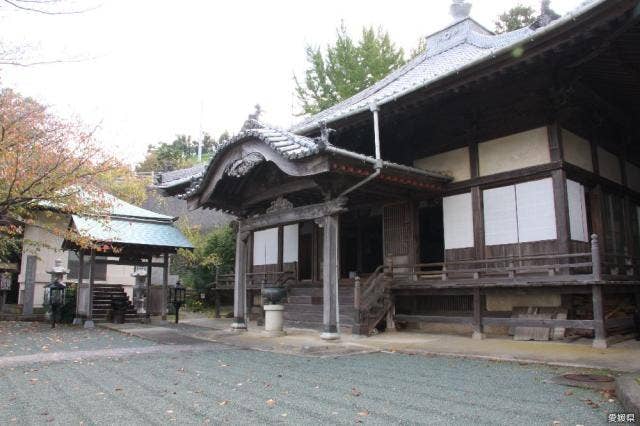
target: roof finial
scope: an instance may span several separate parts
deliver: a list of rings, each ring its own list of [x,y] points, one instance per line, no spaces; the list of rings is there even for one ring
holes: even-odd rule
[[[450,13],[455,21],[461,20],[469,17],[470,11],[472,6],[470,2],[466,2],[463,0],[453,0],[453,1],[450,7]]]

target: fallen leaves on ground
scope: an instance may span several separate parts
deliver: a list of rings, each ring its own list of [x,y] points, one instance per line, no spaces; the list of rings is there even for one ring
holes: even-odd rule
[[[351,394],[356,397],[361,396],[362,393],[357,388],[353,387],[351,390]]]
[[[219,406],[223,406],[228,405],[230,401],[228,400],[221,400],[223,401],[219,401],[218,404]]]
[[[365,417],[369,415],[369,411],[365,409],[357,413],[358,416]]]
[[[271,407],[275,406],[276,405],[276,401],[273,399],[268,399],[266,402],[267,405]]]

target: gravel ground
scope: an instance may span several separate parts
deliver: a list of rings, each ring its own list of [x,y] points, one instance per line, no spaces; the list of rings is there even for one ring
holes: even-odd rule
[[[156,344],[155,343],[109,330],[99,329],[86,330],[79,326],[57,325],[55,329],[51,329],[50,324],[34,322],[0,322],[0,356],[13,356],[66,351],[105,349],[148,346]]]
[[[552,424],[555,420],[565,424],[593,425],[607,423],[607,413],[623,411],[617,402],[609,403],[607,397],[596,392],[546,383],[548,379],[567,370],[556,368],[438,357],[429,357],[384,353],[334,358],[312,358],[236,349],[213,344],[208,352],[143,355],[122,358],[34,365],[0,370],[0,424],[164,424],[168,423],[189,424],[215,423],[256,424],[288,423],[297,424],[459,424]]]

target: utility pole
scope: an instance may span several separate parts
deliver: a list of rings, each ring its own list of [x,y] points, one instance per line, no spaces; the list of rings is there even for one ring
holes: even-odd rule
[[[202,129],[203,107],[203,101],[201,98],[200,107],[200,116],[199,129],[198,150],[197,156],[198,158],[198,162],[202,162],[203,133]]]

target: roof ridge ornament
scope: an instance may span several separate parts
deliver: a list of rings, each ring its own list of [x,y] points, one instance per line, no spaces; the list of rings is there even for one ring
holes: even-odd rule
[[[325,120],[321,120],[319,123],[320,131],[320,137],[316,139],[319,149],[322,150],[328,145],[330,145],[330,134],[336,131],[334,129],[328,128]]]
[[[260,121],[260,117],[263,111],[259,103],[254,106],[254,112],[251,114],[249,114],[247,119],[242,126],[241,131],[252,129],[261,128],[265,127]]]
[[[534,30],[545,26],[557,19],[560,18],[560,15],[550,8],[550,0],[541,0],[540,14],[535,20],[529,27]]]
[[[450,6],[450,13],[455,22],[469,17],[472,4],[463,0],[453,0]]]

